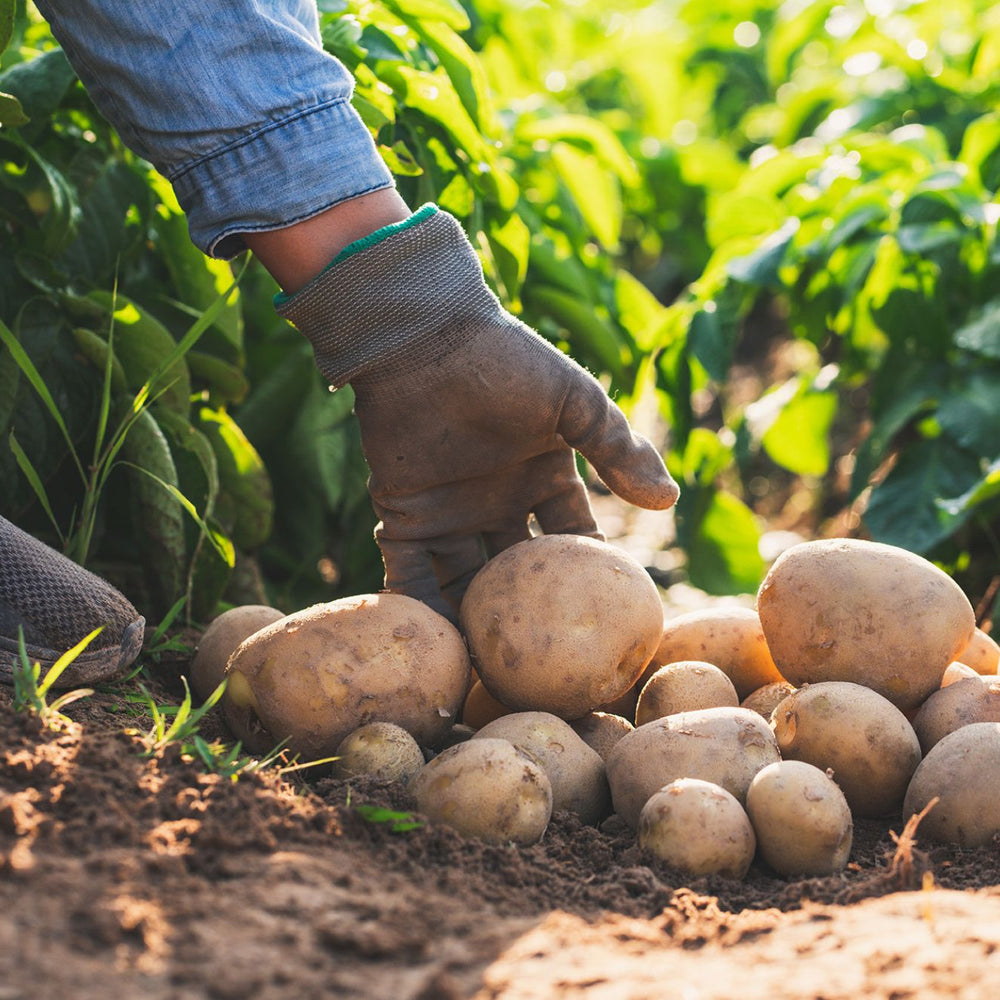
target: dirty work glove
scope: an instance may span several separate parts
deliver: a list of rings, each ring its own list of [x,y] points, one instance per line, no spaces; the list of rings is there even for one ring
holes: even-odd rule
[[[369,489],[380,523],[375,531],[385,565],[387,590],[416,597],[443,611],[442,593],[455,607],[471,577],[489,556],[529,536],[528,517],[533,513],[544,533],[577,533],[601,538],[574,460],[573,448],[582,452],[611,490],[632,504],[651,509],[669,508],[679,493],[653,445],[630,429],[624,416],[589,373],[504,310],[485,283],[479,260],[456,219],[430,204],[405,220],[347,247],[328,268],[292,297],[278,296],[276,308],[312,342],[318,367],[334,388],[352,384],[364,452],[371,470]]]
[[[58,658],[97,627],[103,631],[72,661],[53,686],[58,688],[75,687],[107,680],[123,672],[135,659],[141,649],[145,621],[128,600],[111,585],[0,517],[0,681],[10,684],[18,654],[18,629],[22,630],[30,662],[41,664],[41,677]]]

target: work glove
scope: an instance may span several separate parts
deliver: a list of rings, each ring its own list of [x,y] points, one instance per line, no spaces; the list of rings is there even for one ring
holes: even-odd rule
[[[623,414],[588,372],[505,310],[486,284],[478,258],[457,220],[434,206],[426,206],[406,221],[349,246],[327,269],[290,298],[279,297],[278,310],[312,342],[318,367],[334,388],[352,385],[364,452],[370,468],[369,492],[380,522],[375,530],[385,567],[385,589],[417,598],[452,617],[470,579],[490,556],[530,536],[528,516],[533,514],[544,533],[576,533],[602,539],[575,463],[574,449],[583,454],[611,490],[628,502],[649,509],[669,509],[680,492],[653,446],[630,428]]]

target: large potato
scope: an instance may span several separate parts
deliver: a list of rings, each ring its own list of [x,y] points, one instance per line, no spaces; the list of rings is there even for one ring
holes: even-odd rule
[[[874,818],[890,815],[899,809],[908,783],[921,758],[920,746],[913,728],[901,711],[885,698],[869,688],[858,684],[835,681],[807,685],[786,698],[773,710],[772,723],[782,758],[805,761],[823,770],[829,769],[855,815]]]
[[[966,725],[985,722],[1000,722],[1000,678],[976,675],[970,678],[959,680],[936,691],[924,702],[912,722],[924,755],[945,736]]]
[[[803,761],[787,760],[770,764],[755,775],[747,794],[747,811],[756,835],[758,851],[763,861],[781,876],[813,877],[832,874],[846,867],[853,839],[853,822],[851,812],[843,792],[824,771]]]
[[[907,790],[903,807],[904,819],[920,812],[935,798],[939,800],[920,822],[919,835],[933,841],[956,844],[968,848],[988,846],[1000,832],[1000,798],[996,791],[997,777],[1000,772],[1000,724],[984,722],[967,725],[944,737],[929,752],[915,772]]]
[[[610,814],[610,797],[603,759],[564,720],[546,712],[524,712],[505,715],[489,723],[477,732],[471,739],[505,739],[526,752],[539,763],[549,779],[552,790],[552,811],[568,810],[577,814],[585,824],[595,825]]]
[[[622,695],[634,684],[658,644],[663,628],[663,611],[657,588],[641,565],[622,550],[588,537],[573,535],[544,535],[513,545],[489,561],[473,579],[462,601],[459,618],[483,686],[500,702],[518,711],[546,711],[568,720],[576,719]]]
[[[643,806],[653,793],[678,778],[697,778],[720,785],[743,803],[754,773],[779,759],[779,751],[772,730],[758,713],[743,708],[711,708],[673,715],[647,723],[624,736],[609,753],[606,764],[614,809],[629,826],[635,829]]]
[[[853,539],[829,539],[800,543],[783,552],[769,570],[758,592],[757,605],[766,640],[777,667],[788,681],[797,686],[818,681],[846,681],[869,686],[903,709],[914,708],[939,686],[945,669],[971,641],[975,627],[974,611],[965,594],[951,578],[924,558],[894,546]]]
[[[755,853],[755,834],[744,808],[736,798],[721,786],[698,779],[676,779],[652,795],[641,809],[638,824],[638,845],[670,865],[693,876],[720,875],[736,879],[745,878]]]
[[[214,618],[208,626],[199,641],[189,669],[189,679],[192,692],[200,699],[205,700],[224,678],[225,670],[229,657],[244,640],[260,629],[285,617],[283,612],[268,605],[244,605],[231,608]]]
[[[479,729],[496,719],[513,711],[493,697],[477,677],[471,687],[463,704],[461,715],[463,723],[475,729]]]
[[[407,730],[421,745],[432,746],[444,737],[455,721],[469,682],[470,664],[461,635],[449,621],[417,600],[400,595],[380,594],[347,598],[302,610],[258,631],[238,647],[229,661],[224,707],[227,724],[252,752],[265,752],[282,740],[305,760],[333,755],[345,735],[374,720],[392,722]]]
[[[419,811],[434,822],[449,826],[467,837],[476,837],[488,843],[499,844],[510,842],[524,845],[534,843],[542,837],[550,819],[552,810],[552,792],[549,780],[542,768],[530,755],[504,739],[471,739],[444,750],[431,760],[415,777],[411,785]]]
[[[588,714],[570,724],[574,731],[594,750],[605,760],[613,747],[622,737],[633,730],[634,726],[626,718],[612,713],[597,711]]]
[[[741,607],[701,609],[684,613],[672,619],[665,625],[660,642],[639,682],[640,689],[654,672],[663,665],[688,660],[707,661],[722,670],[732,681],[740,698],[744,698],[762,685],[783,680],[769,651],[757,612],[753,609]]]
[[[736,690],[730,678],[721,670],[710,663],[688,660],[663,666],[653,673],[642,687],[634,714],[637,727],[655,719],[682,712],[717,707],[738,707],[739,701]]]

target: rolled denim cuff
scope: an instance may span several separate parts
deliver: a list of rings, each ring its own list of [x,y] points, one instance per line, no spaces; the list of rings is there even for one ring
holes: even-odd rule
[[[181,206],[187,214],[192,241],[209,256],[231,258],[247,247],[241,234],[283,228],[316,215],[337,204],[372,191],[393,186],[393,178],[377,150],[369,131],[347,99],[335,99],[298,111],[280,121],[266,125],[169,176]]]

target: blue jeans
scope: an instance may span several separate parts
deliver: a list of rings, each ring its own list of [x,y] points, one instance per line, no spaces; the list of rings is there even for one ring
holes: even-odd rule
[[[231,257],[246,247],[240,234],[282,228],[349,199],[394,184],[369,133],[349,102],[354,81],[343,65],[322,50],[315,0],[37,0],[37,4],[95,103],[127,145],[150,162],[170,180],[188,219],[192,240],[209,256]]]

